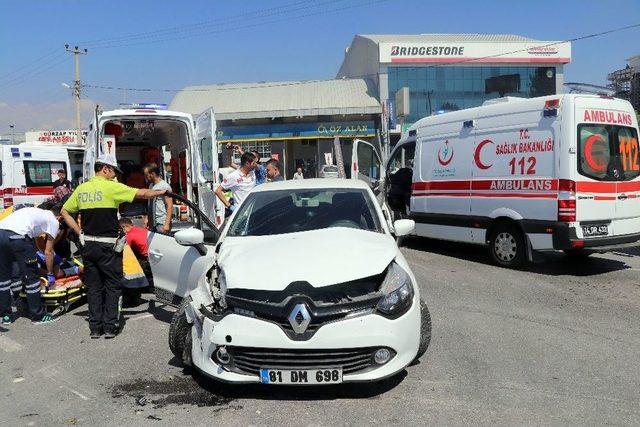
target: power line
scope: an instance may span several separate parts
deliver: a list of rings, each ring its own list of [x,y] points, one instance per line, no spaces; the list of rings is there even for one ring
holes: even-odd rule
[[[160,39],[135,42],[111,45],[97,46],[92,46],[93,49],[100,49],[128,47],[133,46],[150,44],[189,39],[219,33],[225,33],[232,31],[243,29],[259,27],[265,25],[287,21],[292,19],[303,18],[339,12],[345,10],[366,6],[389,1],[391,0],[371,0],[368,1],[336,8],[321,10],[311,13],[292,16],[287,16],[277,19],[249,24],[210,31],[200,32],[194,34],[176,37],[172,37]],[[341,0],[331,0],[324,3],[316,3],[313,8],[326,3],[334,3]]]
[[[37,68],[23,75],[19,76],[15,78],[2,83],[0,83],[0,89],[4,89],[21,84],[50,70],[58,66],[64,62],[66,62],[66,59],[63,54],[59,54],[61,56],[54,58],[58,60],[48,61],[48,66],[41,68]]]
[[[104,39],[92,40],[81,42],[87,46],[94,47],[111,42],[122,42],[142,38],[147,38],[161,36],[161,37],[177,33],[193,31],[197,31],[199,27],[208,27],[222,23],[226,23],[251,19],[257,19],[279,13],[284,12],[289,12],[305,8],[295,8],[295,6],[303,5],[307,5],[311,2],[308,0],[297,1],[280,6],[257,10],[249,12],[197,22],[197,23],[172,27],[145,32],[137,33],[133,33],[126,35]],[[325,4],[340,2],[347,0],[333,0],[320,3],[313,4],[312,7],[318,7]]]
[[[302,81],[275,83],[271,84],[245,85],[240,84],[234,87],[223,87],[224,84],[214,88],[170,89],[160,89],[140,88],[120,87],[105,85],[95,85],[87,84],[84,86],[96,89],[143,92],[204,92],[215,91],[238,90],[301,85],[329,81],[334,79],[317,79]],[[561,41],[557,41],[535,47],[548,47],[570,42],[574,42],[640,27],[639,23],[600,32],[575,37]],[[473,58],[442,64],[430,64],[422,68],[433,68],[461,64],[504,56],[522,52],[526,52],[528,48],[521,49],[495,54],[477,58]],[[379,73],[363,74],[363,75],[352,76],[349,78],[358,78],[375,77]]]
[[[41,56],[18,67],[9,72],[0,75],[0,80],[2,80],[17,73],[17,72],[22,70],[30,66],[50,57],[54,56],[60,52],[56,49],[50,51],[46,54]]]

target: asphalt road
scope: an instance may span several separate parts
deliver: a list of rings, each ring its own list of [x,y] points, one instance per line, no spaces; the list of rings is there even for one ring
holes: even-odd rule
[[[238,425],[339,424],[573,424],[640,424],[640,249],[595,256],[586,261],[570,262],[559,253],[548,257],[545,263],[518,272],[490,266],[484,251],[472,246],[446,244],[422,239],[409,241],[404,251],[419,281],[433,318],[433,336],[430,348],[420,362],[398,376],[379,384],[324,388],[230,387],[193,377],[176,365],[166,343],[171,309],[152,303],[126,311],[127,321],[124,332],[114,340],[89,340],[85,306],[79,306],[52,325],[33,326],[24,318],[6,328],[0,327],[0,425],[113,425],[136,424],[176,425],[234,424]]]

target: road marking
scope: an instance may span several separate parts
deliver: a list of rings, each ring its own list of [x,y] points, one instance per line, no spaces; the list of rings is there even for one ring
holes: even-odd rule
[[[22,350],[23,346],[17,342],[5,336],[0,336],[0,347],[3,351],[8,352],[16,352]]]
[[[68,380],[65,372],[60,372],[56,366],[57,365],[52,365],[44,367],[36,372],[44,377],[57,384],[60,389],[65,389],[83,400],[96,399],[96,393],[86,388],[81,387]]]
[[[142,315],[128,319],[127,318],[127,322],[138,320],[146,318],[153,317],[153,314],[145,314],[143,315]]]

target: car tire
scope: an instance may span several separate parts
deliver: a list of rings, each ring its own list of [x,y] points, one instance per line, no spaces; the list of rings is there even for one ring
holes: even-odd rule
[[[430,314],[428,308],[426,304],[423,300],[420,300],[421,327],[420,330],[420,341],[417,354],[414,360],[420,359],[425,353],[430,343],[431,337],[431,319]]]
[[[171,321],[169,331],[169,346],[172,353],[182,362],[184,358],[185,346],[187,339],[190,334],[192,325],[189,324],[185,313],[185,309],[190,302],[190,298],[184,298],[178,309],[174,314]]]
[[[524,262],[526,258],[526,252],[525,241],[522,232],[516,226],[509,224],[498,224],[491,233],[488,242],[490,255],[493,261],[496,265],[508,268],[516,268],[521,266]]]

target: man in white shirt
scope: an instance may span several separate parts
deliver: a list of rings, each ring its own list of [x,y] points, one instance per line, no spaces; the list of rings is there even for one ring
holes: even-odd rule
[[[154,231],[165,233],[170,233],[171,229],[171,222],[173,210],[173,199],[170,197],[152,199],[149,204],[150,207],[149,218],[153,219],[154,227]],[[145,177],[152,190],[165,190],[172,191],[171,187],[166,181],[162,179],[159,167],[154,163],[148,163],[143,169]]]
[[[48,281],[51,286],[55,281],[53,261],[54,252],[53,248],[55,239],[59,231],[60,207],[56,206],[48,210],[31,207],[20,209],[0,221],[0,316],[4,325],[12,323],[11,312],[11,289],[12,267],[13,262],[17,263],[21,279],[24,283],[30,315],[34,323],[47,323],[57,320],[45,312],[40,292],[40,287],[38,263],[36,255],[37,251],[34,240],[43,233],[46,237],[45,254]]]
[[[215,192],[217,196],[224,204],[227,208],[233,211],[243,202],[247,195],[256,185],[256,179],[253,171],[257,166],[257,159],[255,155],[249,152],[244,152],[241,157],[241,167],[227,175],[220,186],[218,186]],[[234,204],[232,205],[223,192],[231,190],[233,197]]]

